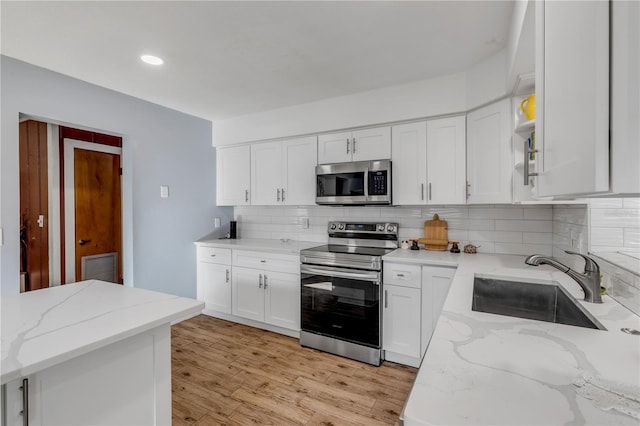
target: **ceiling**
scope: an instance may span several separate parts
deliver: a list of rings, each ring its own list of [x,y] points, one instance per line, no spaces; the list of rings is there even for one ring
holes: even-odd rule
[[[40,66],[111,89],[214,121],[226,118],[427,79],[464,70],[501,50],[506,44],[513,5],[512,1],[352,1],[256,1],[105,1],[0,1],[1,29],[1,53]],[[165,65],[154,67],[138,60],[143,53],[152,53],[165,59]]]

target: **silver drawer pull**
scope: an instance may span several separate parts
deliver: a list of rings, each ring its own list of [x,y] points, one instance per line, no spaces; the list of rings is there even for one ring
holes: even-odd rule
[[[263,281],[264,283],[264,289],[266,290],[268,286],[267,281],[267,276],[265,273]]]
[[[23,417],[23,426],[29,426],[29,397],[28,384],[28,380],[26,377],[22,382],[22,386],[19,388],[22,392],[23,409],[20,413]]]
[[[260,260],[260,263],[266,263],[266,260]]]
[[[386,289],[384,292],[384,307],[387,308],[388,308],[388,292]]]
[[[263,282],[263,275],[261,274],[259,274],[259,288],[262,288]]]
[[[405,277],[405,275],[401,273],[398,273],[397,276],[400,277]]]
[[[229,269],[226,269],[226,281],[224,282],[229,283]]]
[[[214,257],[217,255],[215,254],[211,254],[210,257]]]

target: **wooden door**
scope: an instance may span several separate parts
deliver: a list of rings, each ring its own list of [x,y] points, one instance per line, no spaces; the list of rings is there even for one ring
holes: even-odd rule
[[[92,260],[97,259],[99,255],[117,254],[117,275],[116,282],[122,283],[122,249],[121,190],[120,161],[120,155],[83,149],[74,148],[74,189],[75,211],[75,248],[76,280],[83,280],[83,258]],[[94,258],[85,258],[88,256],[97,256]]]
[[[43,122],[28,120],[20,123],[19,128],[20,202],[20,272],[25,274],[25,291],[49,287],[48,208],[47,124]]]

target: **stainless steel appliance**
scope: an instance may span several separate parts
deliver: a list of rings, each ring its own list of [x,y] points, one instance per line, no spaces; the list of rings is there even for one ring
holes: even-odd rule
[[[301,323],[300,344],[378,366],[382,358],[382,260],[382,256],[398,248],[398,223],[362,223],[330,222],[328,226],[329,244],[301,251]]]
[[[374,204],[378,205],[391,204],[391,160],[377,160],[356,162],[318,165],[316,169],[316,203],[324,205],[361,205]]]

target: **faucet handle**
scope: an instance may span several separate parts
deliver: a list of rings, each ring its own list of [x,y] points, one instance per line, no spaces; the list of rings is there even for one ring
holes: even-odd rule
[[[591,258],[587,256],[580,253],[567,250],[565,250],[565,253],[582,257],[585,261],[585,265],[584,270],[585,273],[590,272],[594,272],[599,273],[600,269],[598,264]]]

